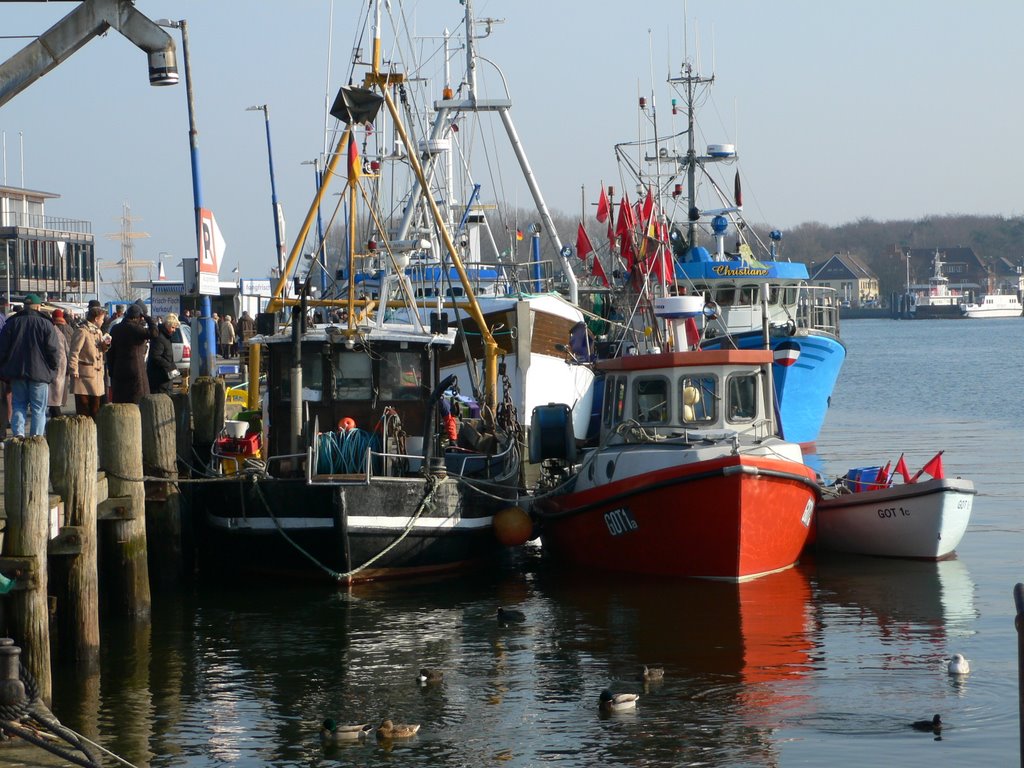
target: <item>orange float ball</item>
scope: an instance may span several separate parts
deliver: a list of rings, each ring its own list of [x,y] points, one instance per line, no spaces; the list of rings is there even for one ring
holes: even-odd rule
[[[497,538],[503,545],[511,547],[524,544],[533,537],[533,523],[526,511],[516,505],[499,510],[493,517],[493,529]]]
[[[356,428],[356,422],[350,417],[343,417],[339,422],[338,426],[339,430],[347,432],[352,430]]]

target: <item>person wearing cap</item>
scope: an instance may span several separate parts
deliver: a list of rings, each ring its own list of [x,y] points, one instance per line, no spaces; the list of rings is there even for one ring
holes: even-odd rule
[[[57,373],[49,388],[48,397],[48,418],[54,418],[62,415],[63,407],[66,403],[68,390],[67,381],[71,339],[72,335],[70,327],[67,323],[62,309],[57,308],[52,311],[50,318],[58,334],[60,340]]]
[[[137,303],[128,306],[122,321],[110,328],[111,343],[107,358],[111,387],[111,403],[138,403],[143,395],[149,394],[149,389],[145,359],[147,351],[147,344],[154,336],[157,330],[152,318],[146,315]]]
[[[150,343],[150,347],[146,365],[150,393],[172,394],[173,382],[181,376],[176,366],[173,353],[172,338],[180,323],[178,317],[175,313],[169,313],[158,326],[158,331]]]
[[[28,425],[28,435],[41,436],[45,434],[46,412],[50,384],[58,374],[60,339],[54,325],[37,310],[42,301],[37,294],[29,294],[24,301],[24,308],[8,320],[0,336],[0,375],[9,381],[12,393],[12,408],[11,427],[15,436],[24,437]]]

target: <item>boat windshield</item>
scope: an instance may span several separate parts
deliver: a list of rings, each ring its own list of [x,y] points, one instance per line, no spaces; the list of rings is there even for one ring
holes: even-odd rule
[[[680,400],[682,404],[681,415],[683,424],[704,424],[714,422],[717,417],[716,413],[717,393],[717,378],[709,374],[699,376],[682,376],[679,381]]]

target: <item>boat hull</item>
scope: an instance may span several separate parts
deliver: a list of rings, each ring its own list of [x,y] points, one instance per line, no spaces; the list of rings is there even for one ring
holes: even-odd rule
[[[514,502],[477,495],[452,476],[433,481],[413,478],[375,478],[372,483],[333,484],[307,483],[305,479],[261,479],[252,483],[230,479],[198,485],[193,499],[202,527],[197,536],[201,570],[224,574],[267,574],[281,577],[347,583],[425,576],[477,566],[494,560],[502,548],[492,530],[492,514]]]
[[[810,333],[797,336],[771,336],[771,345],[775,358],[772,369],[776,400],[778,404],[782,435],[786,440],[808,446],[816,441],[826,417],[830,399],[846,355],[845,345],[838,339],[830,335]],[[760,332],[740,334],[733,337],[740,349],[764,349],[764,335]],[[722,341],[713,339],[702,344],[703,349],[721,348]]]
[[[816,509],[813,538],[816,549],[879,556],[930,559],[940,559],[951,555],[962,539],[968,525],[976,492],[972,481],[958,479],[936,479],[875,490],[847,494],[820,501]]]
[[[913,319],[961,319],[965,317],[958,303],[951,303],[949,304],[919,304],[911,310],[910,317]]]
[[[643,574],[729,580],[749,579],[793,566],[806,542],[816,494],[812,471],[797,462],[732,455],[721,458],[658,469],[544,500],[535,506],[545,551],[552,559],[578,566]]]

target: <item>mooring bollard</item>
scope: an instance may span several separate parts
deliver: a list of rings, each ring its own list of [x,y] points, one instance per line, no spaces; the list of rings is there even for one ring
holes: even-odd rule
[[[25,650],[24,664],[37,682],[41,699],[49,706],[52,694],[50,667],[50,641],[47,590],[47,547],[49,539],[49,450],[45,437],[11,438],[4,443],[4,486],[7,529],[4,545],[5,560],[12,558],[22,562],[22,569],[28,576],[23,589],[14,589],[9,596],[11,634],[18,639]]]
[[[139,405],[142,423],[142,443],[143,461],[146,476],[167,478],[168,482],[146,481],[146,520],[151,582],[164,590],[180,585],[182,578],[182,540],[179,487],[174,481],[178,479],[174,404],[169,396],[162,394],[142,396]]]
[[[62,578],[55,578],[54,591],[57,595],[57,619],[61,641],[62,655],[70,655],[79,665],[98,666],[100,644],[98,590],[97,521],[97,432],[95,422],[87,415],[50,419],[45,429],[50,447],[50,475],[53,489],[64,501],[66,527],[74,530],[81,549],[77,555],[54,559],[54,565],[62,574]]]
[[[212,447],[224,428],[226,387],[223,380],[210,377],[199,377],[190,390],[193,421],[193,447],[195,460],[192,465],[198,465],[205,469],[210,464]]]
[[[133,404],[107,404],[100,409],[97,419],[99,467],[107,473],[108,499],[98,505],[98,519],[108,521],[100,530],[102,550],[100,560],[105,582],[113,585],[111,590],[104,589],[104,594],[117,612],[141,618],[150,616],[151,608],[145,517],[145,489],[142,481],[143,471],[141,420],[139,408]]]
[[[1014,588],[1013,593],[1016,610],[1015,625],[1018,637],[1017,647],[1018,651],[1018,703],[1019,737],[1020,765],[1024,768],[1024,584],[1018,582]]]
[[[17,708],[25,703],[27,695],[24,684],[20,677],[20,671],[19,666],[21,649],[15,645],[12,638],[0,638],[0,707]]]

